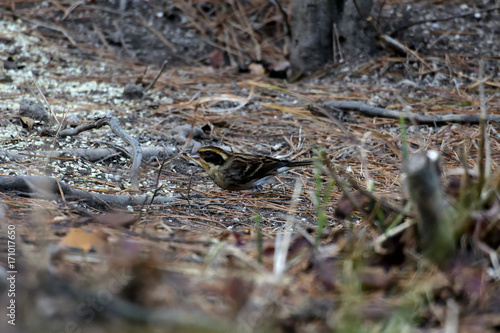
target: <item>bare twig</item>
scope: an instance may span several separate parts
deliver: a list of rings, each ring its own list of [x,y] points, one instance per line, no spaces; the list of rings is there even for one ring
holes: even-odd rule
[[[82,148],[57,151],[40,151],[34,152],[26,150],[25,151],[7,150],[0,149],[0,158],[8,158],[9,161],[20,161],[36,157],[53,159],[58,160],[74,160],[80,158],[92,162],[102,161],[104,159],[108,158],[112,155],[118,155],[125,154],[132,157],[132,153],[131,149],[123,148],[113,145],[117,147],[108,148],[90,149]],[[164,158],[172,155],[174,150],[170,147],[146,147],[142,149],[142,157],[145,162],[155,158]]]
[[[335,109],[359,111],[367,116],[388,118],[393,119],[399,119],[402,117],[406,120],[415,122],[419,124],[432,124],[455,123],[461,123],[478,124],[480,121],[480,116],[476,115],[461,115],[451,114],[439,116],[437,115],[423,115],[395,110],[389,110],[382,108],[371,106],[359,101],[329,101],[322,104],[327,109],[329,113],[335,114]],[[500,122],[500,116],[486,116],[486,121],[491,121]]]
[[[67,205],[67,203],[64,192],[62,189],[61,183],[57,177],[54,177],[55,181],[56,181],[59,193],[60,197],[61,195],[61,200],[63,201],[64,205]]]
[[[78,6],[86,4],[85,3],[85,1],[78,1],[74,3],[73,3],[65,12],[63,16],[60,20],[61,22],[65,20],[70,14],[73,10],[77,8]]]
[[[483,186],[485,182],[486,174],[486,162],[485,164],[486,156],[486,143],[487,139],[486,134],[486,122],[487,116],[486,105],[486,101],[484,89],[484,61],[482,58],[479,63],[479,86],[480,108],[480,138],[478,150],[478,162],[479,175],[478,184],[478,193],[481,193]]]
[[[411,49],[402,43],[391,37],[387,35],[381,35],[379,38],[383,41],[388,45],[405,54],[405,55],[410,54],[413,56],[433,72],[435,71],[423,58],[419,56],[417,52]]]
[[[152,88],[157,81],[158,79],[164,71],[168,62],[168,60],[165,60],[163,63],[161,68],[157,75],[154,79],[144,90],[144,92],[145,92]]]
[[[113,207],[118,208],[124,208],[128,206],[138,206],[152,202],[156,204],[169,204],[181,198],[179,197],[155,197],[154,200],[148,197],[143,196],[133,197],[129,195],[113,195],[87,192],[83,190],[73,188],[65,183],[57,180],[55,178],[43,176],[18,176],[12,177],[0,176],[0,192],[5,193],[12,192],[17,193],[22,196],[52,200],[56,197],[63,195],[66,201],[73,201],[80,202],[97,209],[108,210]]]
[[[105,125],[108,125],[115,134],[121,138],[131,146],[133,153],[131,171],[131,184],[135,189],[139,189],[138,176],[139,170],[142,158],[142,149],[137,140],[122,130],[117,119],[111,115],[107,115],[96,119],[92,122],[80,125],[74,128],[65,129],[59,133],[59,137],[73,136],[87,130],[100,128]]]
[[[279,10],[281,15],[282,15],[284,24],[286,28],[286,34],[290,39],[291,37],[291,28],[289,23],[288,16],[286,12],[280,2],[280,0],[274,0],[270,2],[274,3],[277,6]]]

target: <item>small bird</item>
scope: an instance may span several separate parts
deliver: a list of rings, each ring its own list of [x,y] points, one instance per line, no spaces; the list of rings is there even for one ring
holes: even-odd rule
[[[206,146],[201,148],[197,151],[199,164],[204,168],[210,178],[220,187],[226,190],[234,191],[239,190],[260,189],[262,184],[271,177],[292,168],[313,165],[313,160],[296,161],[282,160],[266,156],[249,154],[235,153],[230,153],[220,148],[213,146]]]

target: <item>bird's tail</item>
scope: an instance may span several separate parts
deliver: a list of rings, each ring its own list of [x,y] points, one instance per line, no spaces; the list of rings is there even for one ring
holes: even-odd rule
[[[313,165],[313,161],[311,160],[305,160],[301,161],[291,161],[288,165],[288,167],[292,168],[296,167],[300,167]]]

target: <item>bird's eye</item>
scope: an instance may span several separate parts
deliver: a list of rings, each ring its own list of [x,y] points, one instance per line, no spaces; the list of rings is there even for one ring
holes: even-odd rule
[[[221,165],[224,163],[224,159],[220,154],[210,151],[203,151],[205,152],[201,152],[200,155],[206,162],[216,165]]]

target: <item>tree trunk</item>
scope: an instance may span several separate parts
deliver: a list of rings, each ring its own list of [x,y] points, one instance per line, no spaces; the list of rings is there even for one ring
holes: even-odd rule
[[[376,33],[371,23],[367,22],[367,18],[370,14],[374,0],[337,0],[292,0],[291,26],[292,36],[289,53],[292,72],[290,77],[294,78],[310,74],[320,69],[326,64],[335,60],[342,60],[346,57],[351,58],[373,53],[377,48]]]
[[[292,41],[290,44],[290,59],[292,71],[292,77],[297,77],[303,75],[308,75],[332,60],[333,56],[332,30],[335,17],[339,12],[338,2],[343,4],[344,0],[292,0],[292,15],[291,19]]]
[[[338,38],[340,42],[340,48],[341,54],[336,55],[338,59],[345,58],[345,60],[350,59],[357,58],[368,55],[372,55],[379,47],[376,39],[377,33],[372,22],[367,21],[373,6],[373,0],[348,0],[345,4],[340,19],[336,21]]]

